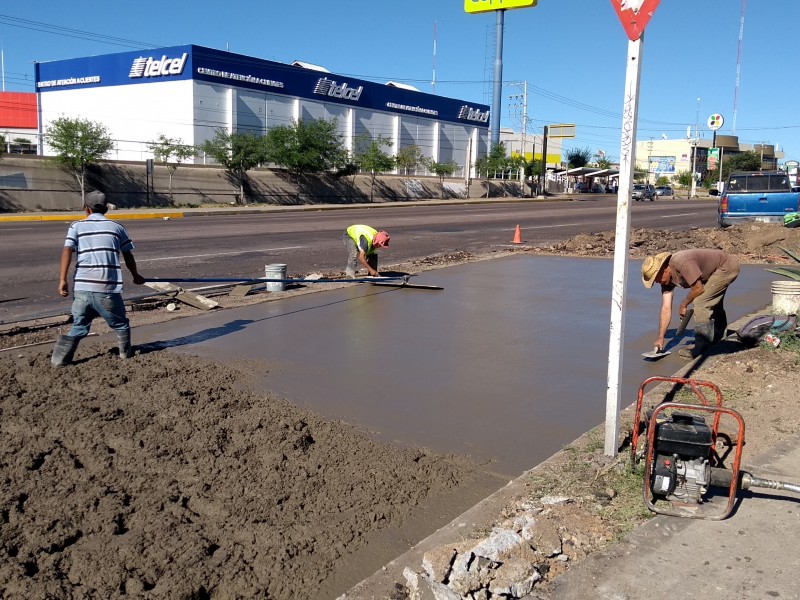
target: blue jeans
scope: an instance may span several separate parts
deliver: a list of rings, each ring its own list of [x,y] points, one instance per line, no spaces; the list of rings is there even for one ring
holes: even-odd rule
[[[82,338],[88,335],[92,320],[98,316],[102,317],[111,328],[118,332],[123,332],[129,330],[129,321],[126,315],[125,306],[121,294],[117,293],[81,291],[75,291],[72,307],[73,323],[72,327],[67,335],[78,338]]]

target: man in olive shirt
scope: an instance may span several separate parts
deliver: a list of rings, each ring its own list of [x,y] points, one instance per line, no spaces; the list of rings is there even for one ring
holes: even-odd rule
[[[690,304],[694,303],[695,335],[695,348],[682,348],[678,355],[688,358],[700,357],[712,344],[724,338],[728,322],[724,308],[724,298],[728,287],[738,276],[740,270],[738,259],[719,249],[689,249],[672,253],[664,252],[646,258],[642,266],[642,280],[645,287],[650,289],[655,282],[661,285],[662,300],[659,321],[659,330],[655,345],[661,351],[665,345],[665,335],[671,319],[673,294],[676,285],[690,290],[679,306],[679,318],[683,318]]]

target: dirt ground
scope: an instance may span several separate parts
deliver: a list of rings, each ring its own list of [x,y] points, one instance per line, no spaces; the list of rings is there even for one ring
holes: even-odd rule
[[[0,597],[278,598],[329,597],[329,575],[366,549],[377,534],[410,518],[414,510],[444,494],[470,486],[476,467],[463,458],[383,444],[345,423],[329,421],[277,398],[254,392],[244,371],[152,347],[139,348],[134,359],[123,362],[103,345],[82,353],[76,366],[55,371],[49,366],[49,344],[64,326],[58,319],[0,330],[0,428]],[[542,510],[562,539],[565,559],[550,560],[535,591],[545,599],[549,581],[582,557],[611,543],[648,516],[631,499],[641,494],[636,482],[619,474],[618,465],[602,456],[602,432],[592,432],[562,452],[531,477],[529,499],[506,508],[496,521],[504,523],[544,496],[563,493],[570,501]],[[693,377],[712,381],[721,388],[727,405],[741,411],[748,427],[745,461],[773,446],[800,425],[796,401],[800,375],[800,346],[789,336],[781,347],[738,348],[707,360]],[[698,229],[685,232],[634,230],[631,242],[632,257],[689,247],[718,247],[737,254],[746,262],[788,264],[778,246],[800,249],[800,230],[768,225],[747,225],[725,229]],[[562,244],[542,248],[520,247],[509,251],[610,257],[613,253],[613,232],[579,236]],[[484,256],[459,253],[391,267],[411,273],[500,256],[502,252]],[[131,310],[133,326],[199,312],[186,306],[167,313],[165,299]],[[268,300],[269,293],[237,299],[218,297],[223,307]]]

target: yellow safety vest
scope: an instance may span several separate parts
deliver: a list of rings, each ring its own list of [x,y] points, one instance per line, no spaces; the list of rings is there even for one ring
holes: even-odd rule
[[[359,243],[359,237],[364,236],[368,243],[368,247],[365,253],[367,255],[374,253],[373,240],[377,232],[377,230],[366,225],[357,224],[348,227],[346,231],[349,237],[354,240],[357,247],[360,248]]]

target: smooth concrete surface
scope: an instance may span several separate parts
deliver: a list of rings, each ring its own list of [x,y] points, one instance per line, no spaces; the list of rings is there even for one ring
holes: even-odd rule
[[[612,268],[611,260],[517,255],[484,262],[465,264],[422,274],[412,281],[443,286],[443,291],[381,288],[365,284],[213,313],[206,316],[136,328],[136,344],[159,340],[176,351],[236,362],[243,361],[262,378],[264,387],[292,401],[376,432],[382,439],[427,447],[435,451],[467,454],[486,465],[487,469],[512,478],[530,469],[597,424],[605,418],[607,362]],[[685,362],[674,353],[656,362],[643,361],[640,353],[651,349],[656,331],[660,301],[658,290],[644,290],[639,277],[640,261],[630,261],[621,405],[635,403],[638,386],[647,376],[675,374]],[[730,322],[770,303],[770,283],[775,277],[759,265],[745,265],[738,280],[730,288],[726,302]]]

